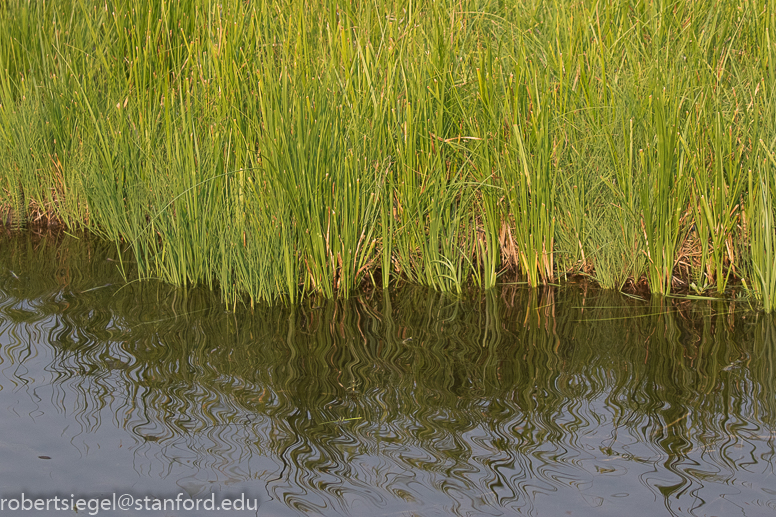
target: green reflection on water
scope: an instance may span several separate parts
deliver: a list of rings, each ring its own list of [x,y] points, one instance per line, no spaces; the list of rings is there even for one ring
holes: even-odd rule
[[[131,468],[145,476],[181,477],[163,464],[178,462],[175,450],[191,452],[190,471],[228,471],[231,481],[261,485],[268,499],[285,508],[334,514],[371,508],[370,513],[527,513],[575,508],[590,511],[664,507],[674,514],[737,513],[756,515],[776,509],[776,478],[773,473],[776,396],[774,373],[774,320],[721,303],[675,302],[659,299],[641,303],[614,293],[574,287],[545,291],[506,289],[456,298],[409,286],[395,293],[369,292],[346,302],[309,302],[292,308],[264,307],[227,313],[215,294],[195,287],[186,291],[151,282],[125,283],[118,271],[116,249],[85,238],[15,234],[0,241],[0,388],[25,398],[33,386],[50,385],[54,394],[46,407],[63,412],[81,435],[108,428],[128,436],[139,451]],[[41,371],[33,366],[47,356]]]

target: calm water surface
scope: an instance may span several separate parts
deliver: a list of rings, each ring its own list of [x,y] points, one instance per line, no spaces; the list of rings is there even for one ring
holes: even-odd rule
[[[248,494],[261,500],[255,515],[660,515],[747,516],[776,515],[775,435],[776,413],[776,328],[772,319],[749,312],[739,305],[635,300],[620,295],[577,287],[544,292],[510,289],[458,299],[417,288],[368,293],[343,302],[308,301],[302,306],[227,310],[214,295],[202,289],[181,290],[151,282],[126,283],[118,272],[116,248],[81,238],[17,234],[0,237],[0,497],[132,494],[164,497]],[[195,512],[115,513],[119,515],[209,515]]]

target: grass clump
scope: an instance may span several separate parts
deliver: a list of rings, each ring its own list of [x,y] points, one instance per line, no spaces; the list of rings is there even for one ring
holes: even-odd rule
[[[772,28],[775,12],[765,0],[720,4],[711,0],[664,2],[438,2],[379,1],[371,4],[335,2],[156,0],[140,6],[127,1],[33,3],[10,0],[0,9],[0,198],[4,216],[18,226],[42,220],[86,228],[131,249],[142,276],[220,288],[228,300],[296,301],[305,295],[346,296],[365,281],[386,285],[401,278],[455,293],[472,283],[486,289],[513,277],[535,286],[582,273],[615,290],[644,284],[655,293],[726,291],[732,280],[746,282],[768,311],[774,304],[773,207],[776,142]]]

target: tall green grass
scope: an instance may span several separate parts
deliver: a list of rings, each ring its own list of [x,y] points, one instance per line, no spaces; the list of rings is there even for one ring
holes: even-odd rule
[[[84,227],[131,251],[141,275],[184,285],[201,284],[220,289],[230,304],[243,299],[293,303],[306,295],[347,296],[365,282],[385,286],[403,279],[451,292],[518,280],[536,287],[573,274],[587,275],[610,289],[644,286],[661,295],[677,291],[726,293],[742,280],[770,311],[774,305],[771,213],[775,146],[773,7],[763,0],[721,4],[709,0],[664,2],[419,1],[338,2],[155,0],[140,6],[126,1],[33,3],[9,0],[0,9],[0,207],[15,226],[44,221]]]

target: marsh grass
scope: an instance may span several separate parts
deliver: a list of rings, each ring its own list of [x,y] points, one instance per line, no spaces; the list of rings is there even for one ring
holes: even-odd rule
[[[770,313],[774,308],[774,300],[776,300],[776,253],[776,228],[774,198],[776,187],[772,174],[760,176],[758,185],[751,185],[749,189],[755,193],[749,207],[751,226],[750,232],[751,258],[751,264],[753,271],[753,283],[755,292],[762,301],[764,310]]]
[[[0,11],[0,207],[16,226],[45,221],[86,228],[130,251],[142,277],[158,277],[175,284],[217,287],[231,305],[243,300],[295,303],[305,296],[347,296],[365,282],[385,286],[403,279],[451,292],[519,280],[537,286],[582,273],[609,288],[622,289],[644,280],[654,293],[728,291],[731,280],[745,280],[767,311],[774,307],[773,155],[776,151],[773,8],[763,0],[721,5],[710,0],[621,4],[594,2],[411,2],[381,0],[371,3],[156,0],[140,6],[126,1],[33,3],[9,0]]]

